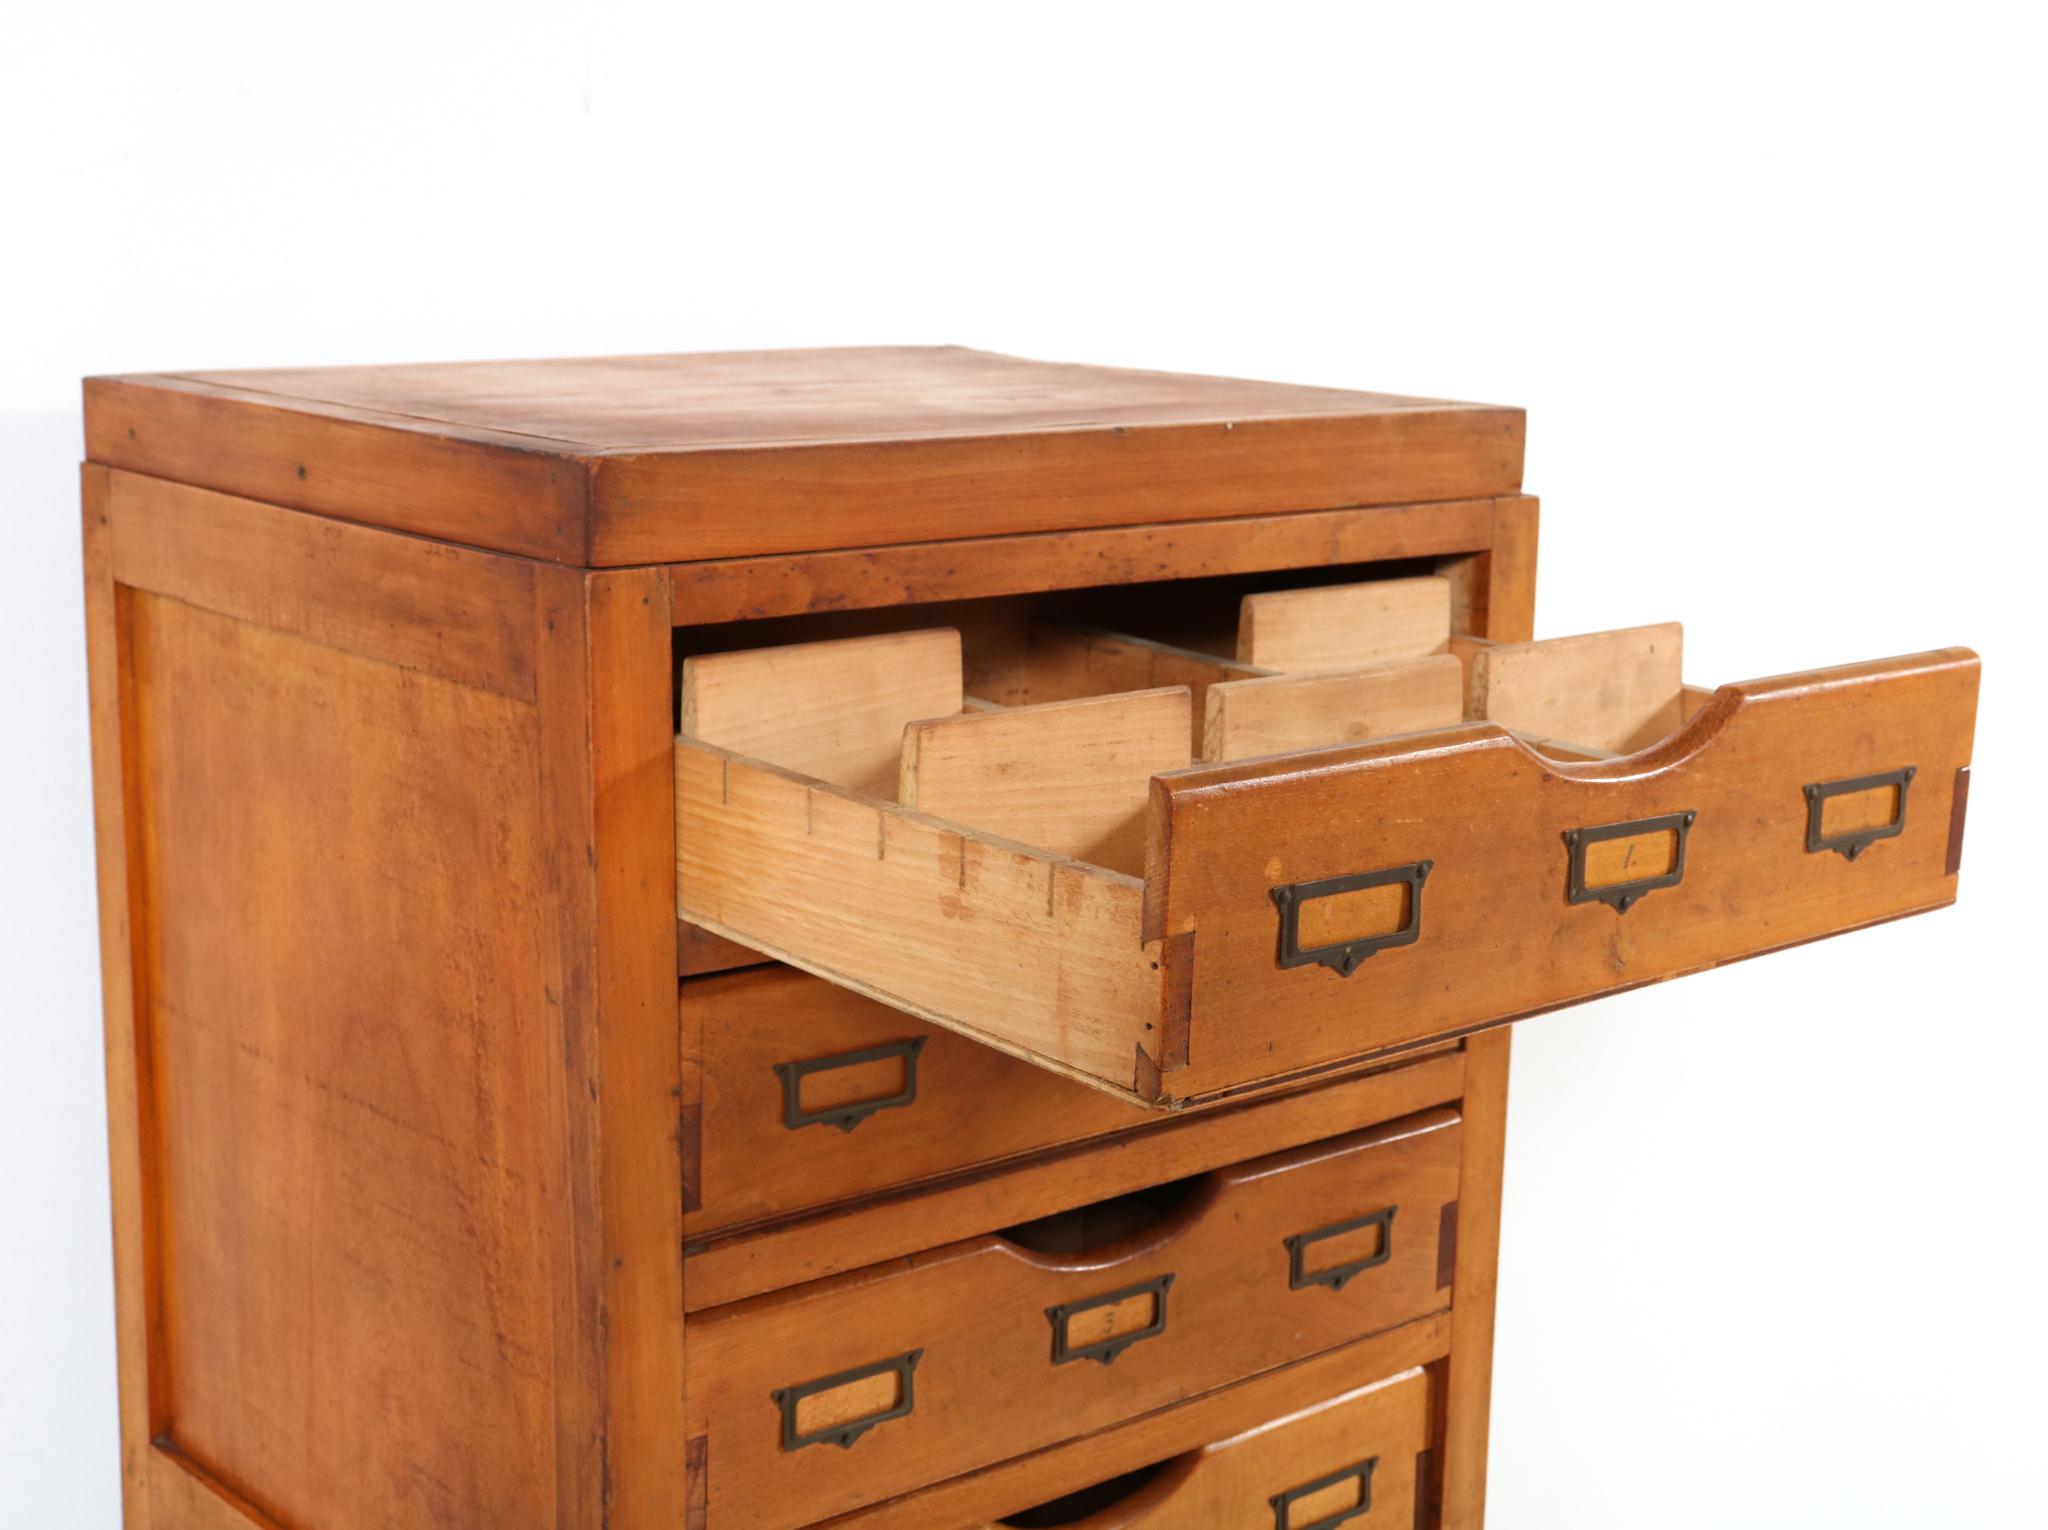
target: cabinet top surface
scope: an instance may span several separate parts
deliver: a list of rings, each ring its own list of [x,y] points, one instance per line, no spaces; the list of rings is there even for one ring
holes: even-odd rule
[[[182,373],[131,381],[228,389],[268,404],[315,413],[355,411],[444,428],[455,434],[513,434],[570,454],[676,452],[823,443],[909,441],[968,434],[1026,434],[1077,429],[1483,407],[1378,393],[1030,360],[958,347],[880,347]]]
[[[1036,361],[955,347],[897,347],[187,373],[96,379],[86,385],[88,452],[95,460],[333,514],[576,563],[613,563],[713,557],[1507,492],[1520,485],[1520,411],[1378,393]],[[409,523],[400,507],[368,502],[416,478],[439,478],[429,500],[448,500],[465,472],[475,493],[486,476],[498,508],[453,518],[430,505]],[[1238,489],[1216,494],[1215,474],[1236,474]]]

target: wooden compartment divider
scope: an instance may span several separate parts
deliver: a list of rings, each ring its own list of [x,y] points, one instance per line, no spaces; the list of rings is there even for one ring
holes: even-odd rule
[[[885,797],[895,791],[905,725],[918,719],[958,714],[964,707],[960,635],[952,629],[934,629],[721,653],[683,660],[680,681],[680,731],[834,784]]]
[[[1120,633],[1037,621],[1028,623],[1013,641],[993,648],[977,647],[967,657],[967,686],[974,693],[1006,706],[1023,706],[1174,686],[1185,686],[1191,694],[1190,752],[1200,755],[1205,693],[1212,684],[1264,676],[1268,671],[1203,652]]]
[[[1444,652],[1452,631],[1452,582],[1443,576],[1423,576],[1252,594],[1241,601],[1236,657],[1242,662],[1280,671],[1315,671],[1348,668]]]
[[[999,708],[909,723],[902,731],[898,802],[906,808],[976,826],[1031,846],[1134,875],[1143,874],[1149,778],[1190,765],[1190,694],[1186,687],[1169,687],[1014,708]]]
[[[1443,654],[1377,664],[1360,669],[1270,676],[1216,684],[1208,688],[1201,751],[1204,762],[1225,762],[1452,726],[1464,718],[1464,670],[1457,657]]]
[[[1491,645],[1473,653],[1470,696],[1472,715],[1496,721],[1521,734],[1617,755],[1645,748],[1672,733],[1683,721],[1682,626],[1676,622],[1521,643]]]

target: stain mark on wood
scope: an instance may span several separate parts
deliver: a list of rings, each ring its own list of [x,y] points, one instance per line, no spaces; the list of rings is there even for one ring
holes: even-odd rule
[[[1956,769],[1948,842],[1945,864],[1945,875],[1955,876],[1959,871],[1963,847],[1971,771],[1971,767],[1966,766]]]
[[[708,1530],[708,1436],[699,1436],[687,1441],[685,1449],[686,1512],[686,1530]]]
[[[1162,944],[1161,959],[1164,982],[1159,1044],[1161,1072],[1170,1072],[1187,1066],[1189,1061],[1193,995],[1193,966],[1195,951],[1195,931],[1187,930],[1170,937]]]
[[[1435,1467],[1434,1448],[1425,1448],[1417,1453],[1415,1460],[1415,1487],[1413,1501],[1413,1530],[1434,1530],[1440,1523],[1439,1502],[1441,1497]]]

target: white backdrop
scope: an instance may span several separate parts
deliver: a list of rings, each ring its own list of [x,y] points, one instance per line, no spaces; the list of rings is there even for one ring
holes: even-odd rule
[[[1506,7],[991,5],[118,4],[11,9],[0,49],[0,467],[8,498],[0,573],[0,1013],[0,1524],[102,1530],[117,1523],[112,1337],[75,494],[77,377],[112,370],[949,340],[1028,355],[1516,402],[1531,410],[1527,484],[1544,498],[1539,634],[1684,618],[1690,678],[1706,683],[1963,642],[1988,658],[1961,907],[1532,1022],[1516,1040],[1494,1415],[1494,1527],[1932,1527],[2040,1522],[2043,1004],[2038,993],[2041,724],[2024,665],[2040,652],[2043,480],[2042,39],[2019,7]]]

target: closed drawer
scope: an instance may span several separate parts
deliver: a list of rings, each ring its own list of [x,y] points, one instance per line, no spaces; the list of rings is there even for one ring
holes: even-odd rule
[[[1082,1435],[1447,1307],[1451,1276],[1445,1232],[1458,1191],[1458,1116],[1441,1110],[1234,1167],[1176,1187],[1170,1208],[1160,1196],[1127,1198],[712,1312],[692,1322],[686,1405],[709,1525],[797,1526]]]
[[[1007,1516],[987,1530],[1190,1530],[1339,1530],[1415,1530],[1422,1455],[1430,1444],[1430,1387],[1426,1371],[1416,1368],[1184,1455]]]
[[[780,966],[694,979],[681,985],[679,1004],[686,1062],[686,1121],[694,1151],[687,1155],[685,1237],[702,1240],[726,1229],[780,1219],[1043,1149],[1158,1122],[1158,1113],[1090,1088],[801,972]]]
[[[1356,711],[1384,689],[1377,659],[1346,685],[1276,673],[1002,708],[964,699],[957,637],[933,632],[688,660],[676,761],[679,915],[724,936],[1052,1069],[1150,1105],[1200,1102],[1953,901],[1977,688],[1977,659],[1958,649],[1697,691],[1679,682],[1677,627],[1501,647],[1445,636],[1418,714],[1384,739]],[[718,672],[768,662],[783,679],[818,672],[813,685],[732,687],[765,721],[732,727],[720,718]],[[1317,730],[1363,742],[1233,760],[1264,727],[1293,748]],[[1212,719],[1241,736],[1213,765],[1192,766]],[[1060,685],[1011,683],[1011,695],[1060,694]],[[1086,690],[1097,674],[1060,672],[1066,690]],[[852,655],[869,673],[839,676]]]

